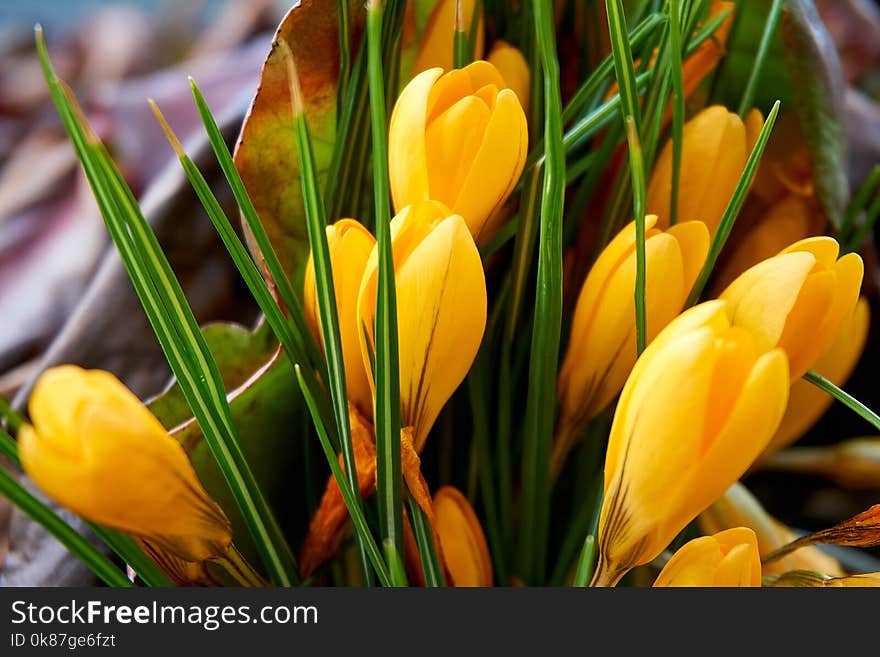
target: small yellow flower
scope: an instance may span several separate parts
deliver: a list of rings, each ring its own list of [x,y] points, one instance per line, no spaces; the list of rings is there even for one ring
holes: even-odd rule
[[[372,418],[372,393],[361,355],[357,316],[357,299],[366,264],[376,240],[369,231],[354,219],[343,219],[326,228],[335,292],[348,398],[363,415]],[[310,254],[305,274],[304,291],[304,307],[306,318],[312,333],[319,345],[323,345],[320,325],[313,259]]]
[[[636,360],[636,332],[633,300],[636,264],[635,247],[635,222],[622,230],[606,247],[593,266],[582,287],[575,309],[567,352],[559,375],[558,392],[561,403],[559,424],[553,458],[553,470],[557,472],[578,435],[579,427],[600,412],[619,393]],[[684,222],[664,231],[654,228],[657,218],[652,215],[646,218],[646,286],[647,336],[649,341],[680,312],[705,260],[709,245],[708,231],[702,222]]]
[[[866,345],[870,320],[869,304],[863,296],[857,303],[853,311],[844,321],[831,344],[814,363],[812,368],[836,385],[843,385],[854,369]],[[780,426],[765,452],[768,455],[795,442],[818,421],[832,403],[833,398],[810,382],[799,379],[792,384],[788,406]]]
[[[654,559],[682,529],[742,475],[769,442],[783,414],[788,396],[789,376],[786,355],[781,349],[761,350],[751,333],[730,323],[725,302],[715,300],[695,306],[671,322],[643,352],[623,388],[612,423],[606,457],[604,494],[599,526],[599,561],[593,584],[612,585],[630,569]]]
[[[413,73],[420,73],[430,68],[438,67],[448,70],[453,69],[454,57],[454,32],[456,28],[456,16],[458,0],[438,0],[427,22],[414,64]],[[463,31],[469,35],[477,0],[461,0]],[[474,59],[481,59],[484,51],[484,23],[482,6],[480,6],[474,51]]]
[[[459,587],[479,586],[484,587],[492,586],[493,578],[492,565],[486,540],[478,519],[467,499],[454,487],[446,486],[439,489],[433,498],[434,527],[438,537],[449,578],[449,584]]]
[[[745,527],[737,527],[692,540],[680,548],[672,557],[658,576],[654,584],[655,587],[761,587],[761,564],[755,532]]]
[[[200,483],[184,451],[142,403],[117,379],[107,372],[67,365],[47,370],[39,379],[30,398],[29,409],[33,427],[24,426],[18,436],[21,461],[26,473],[49,497],[90,521],[137,535],[187,561],[202,561],[223,555],[231,545],[232,535],[230,523],[221,509],[209,496]]]
[[[401,411],[402,425],[413,427],[412,443],[416,453],[420,452],[437,415],[468,372],[478,350],[486,324],[487,301],[485,278],[479,253],[463,218],[451,212],[440,203],[428,201],[406,207],[391,222],[392,249],[394,261],[397,308]],[[378,256],[374,248],[365,271],[358,302],[360,325],[361,352],[373,386],[370,354],[375,353],[374,332]]]
[[[744,124],[736,114],[719,105],[705,108],[684,125],[677,216],[678,221],[699,220],[704,222],[713,236],[718,228],[721,218],[737,184],[751,150],[763,125],[763,117],[755,110],[749,113]],[[658,158],[650,180],[647,195],[647,212],[658,216],[658,227],[663,228],[669,226],[672,178],[672,144],[669,140]]]
[[[767,555],[796,539],[797,535],[789,528],[768,514],[757,499],[753,496],[745,486],[738,482],[733,485],[707,509],[701,513],[698,520],[701,531],[708,533],[713,533],[734,527],[744,526],[753,530],[756,534],[759,554]],[[764,567],[764,574],[779,574],[794,570],[805,570],[817,572],[832,576],[845,574],[840,565],[833,557],[814,546],[808,546],[791,553]]]
[[[486,242],[495,226],[490,223],[513,190],[524,166],[528,144],[528,129],[525,115],[515,92],[510,89],[494,66],[486,61],[476,61],[462,69],[444,74],[441,68],[432,68],[414,77],[402,92],[395,105],[389,128],[389,177],[396,212],[411,204],[429,200],[441,201],[455,214],[462,215],[477,243]]]
[[[528,111],[530,96],[530,71],[526,60],[521,51],[505,41],[499,39],[493,45],[487,59],[499,72],[509,88],[516,94],[524,110]]]
[[[831,237],[816,237],[799,241],[786,248],[778,255],[763,261],[740,275],[719,297],[727,302],[732,324],[749,330],[755,337],[757,346],[762,352],[775,347],[782,348],[788,356],[792,380],[798,379],[812,366],[834,338],[846,318],[852,311],[858,298],[863,274],[863,264],[858,254],[850,253],[838,259],[838,243]]]

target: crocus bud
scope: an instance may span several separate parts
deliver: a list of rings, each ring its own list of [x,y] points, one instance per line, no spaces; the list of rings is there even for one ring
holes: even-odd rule
[[[499,72],[507,85],[517,96],[524,110],[528,111],[530,96],[530,73],[527,61],[519,49],[502,40],[498,40],[493,45],[487,59]]]
[[[677,220],[702,220],[714,236],[724,211],[738,182],[752,148],[763,125],[763,119],[757,110],[750,112],[744,124],[737,114],[730,112],[723,106],[715,105],[702,110],[684,125],[678,197]],[[650,179],[647,195],[647,212],[658,215],[658,226],[663,229],[669,225],[672,181],[672,144],[670,139],[659,156]]]
[[[821,476],[831,480],[846,488],[860,488],[873,489],[880,488],[880,437],[862,437],[848,440],[832,446],[812,447],[795,447],[775,453],[762,462],[762,467],[774,470],[802,473]]]
[[[422,36],[413,70],[416,74],[434,67],[439,67],[449,71],[454,66],[454,33],[457,23],[457,5],[460,0],[438,0],[428,20]],[[461,0],[461,28],[469,37],[475,8],[477,4],[477,0]],[[484,51],[484,25],[482,5],[479,12],[474,49],[474,59],[481,59]]]
[[[398,213],[407,205],[428,200],[440,201],[465,220],[475,240],[481,244],[491,236],[487,226],[513,190],[524,166],[528,144],[527,120],[515,92],[510,89],[494,66],[486,61],[476,61],[462,69],[443,74],[442,69],[432,68],[414,77],[402,92],[395,105],[389,126],[389,177],[395,209]]]
[[[401,410],[402,425],[414,427],[412,443],[416,453],[420,452],[437,415],[468,372],[481,342],[486,323],[487,301],[485,278],[478,250],[463,218],[452,213],[439,202],[427,201],[404,208],[391,222],[392,249],[394,258],[397,311]],[[365,271],[358,302],[362,356],[373,386],[370,355],[375,353],[374,332],[378,255],[374,248]]]
[[[373,235],[354,219],[342,219],[326,228],[332,270],[345,372],[348,398],[363,415],[372,418],[372,399],[369,381],[361,358],[357,316],[357,300],[364,269],[375,242]],[[304,290],[304,311],[312,333],[319,345],[323,345],[316,289],[313,259],[310,254],[305,273]]]
[[[680,548],[672,557],[658,576],[653,587],[761,587],[761,564],[755,532],[745,527],[737,527],[692,540]]]
[[[734,527],[744,526],[755,531],[760,555],[765,556],[796,539],[795,532],[771,516],[745,486],[738,482],[733,485],[708,508],[700,514],[698,521],[701,532],[713,533]],[[843,571],[839,563],[832,557],[814,546],[808,546],[787,555],[778,560],[765,565],[764,574],[778,574],[794,570],[807,570],[832,575],[842,575]]]
[[[773,204],[737,242],[735,248],[724,262],[716,278],[715,289],[720,292],[742,273],[756,264],[779,253],[786,247],[796,242],[823,233],[824,219],[806,199],[792,194]]]
[[[815,237],[799,241],[785,249],[778,255],[763,261],[740,275],[719,297],[726,301],[733,324],[746,329],[754,335],[758,349],[764,351],[777,347],[782,348],[788,356],[792,380],[798,379],[809,369],[834,338],[843,321],[852,311],[858,297],[863,274],[863,264],[858,254],[850,253],[837,260],[839,244],[831,237]]]
[[[47,370],[39,379],[28,403],[33,426],[24,426],[18,435],[20,456],[25,472],[48,496],[85,519],[142,537],[186,561],[201,561],[222,556],[231,545],[232,533],[228,518],[202,487],[184,451],[135,395],[110,373],[67,365]]]
[[[599,525],[599,560],[594,580],[595,585],[612,585],[631,568],[652,561],[682,529],[742,475],[771,438],[785,410],[789,385],[788,361],[782,349],[761,350],[750,332],[730,324],[725,301],[715,300],[695,306],[671,322],[643,352],[623,388],[612,423],[606,457],[604,493]]]
[[[558,394],[561,402],[560,417],[553,457],[553,471],[557,472],[578,435],[579,427],[600,412],[619,393],[636,360],[636,325],[633,301],[636,267],[635,241],[636,231],[634,222],[623,229],[600,254],[585,281],[576,304],[568,346],[558,380]],[[708,231],[702,222],[687,222],[676,225],[664,232],[655,228],[656,216],[646,216],[646,285],[647,337],[649,341],[680,312],[705,260],[709,245]]]
[[[844,321],[830,345],[813,364],[813,369],[838,386],[843,385],[852,373],[866,345],[870,320],[869,304],[863,296],[858,301],[853,311]],[[765,452],[765,456],[770,454],[797,441],[826,411],[833,401],[831,396],[806,380],[799,379],[792,384],[788,406],[780,426]]]
[[[434,527],[441,546],[450,584],[459,587],[479,586],[484,587],[492,586],[493,578],[492,565],[486,540],[478,519],[467,499],[456,488],[446,486],[439,489],[433,498]]]

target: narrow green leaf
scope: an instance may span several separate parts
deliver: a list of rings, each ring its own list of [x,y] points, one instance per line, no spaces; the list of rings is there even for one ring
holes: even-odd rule
[[[469,33],[465,30],[462,0],[456,0],[456,9],[453,42],[453,52],[454,68],[459,69],[463,68],[471,61],[472,57],[469,51]]]
[[[880,164],[876,164],[873,168],[855,195],[852,201],[848,206],[841,225],[839,232],[841,239],[848,241],[851,232],[855,226],[856,218],[861,214],[868,204],[872,194],[880,190]],[[0,416],[2,416],[2,400],[0,400]]]
[[[392,582],[382,556],[370,530],[359,502],[358,493],[351,488],[339,463],[318,409],[315,397],[303,377],[301,367],[297,365],[295,369],[298,381],[310,413],[329,466],[342,495],[356,532],[361,538],[371,563],[382,586],[391,586]]]
[[[358,490],[358,479],[354,452],[351,436],[345,373],[332,268],[326,232],[327,223],[316,175],[314,158],[308,126],[303,108],[302,93],[292,54],[285,41],[280,41],[281,46],[288,64],[288,77],[293,108],[293,119],[297,135],[298,152],[304,205],[310,247],[313,260],[318,306],[323,344],[327,362],[327,372],[337,429],[340,439],[346,475],[352,490]],[[372,579],[365,547],[358,536],[358,545],[363,573],[369,586]],[[356,495],[355,502],[360,505],[360,498]]]
[[[590,534],[585,539],[573,581],[572,586],[577,587],[586,587],[592,578],[595,566],[596,548],[596,541],[594,535]]]
[[[777,101],[769,113],[750,155],[731,198],[723,214],[717,231],[710,245],[706,261],[690,294],[686,306],[689,307],[697,302],[711,274],[732,229],[756,172],[762,155],[775,123],[781,103]]]
[[[810,370],[803,377],[803,378],[830,395],[872,425],[875,429],[880,430],[880,416],[855,398],[837,386],[817,372]]]
[[[634,296],[636,323],[637,353],[641,354],[645,350],[647,340],[646,317],[646,265],[645,218],[646,178],[643,154],[635,124],[631,116],[626,116],[625,121],[633,192],[636,233],[636,272]]]
[[[391,572],[391,576],[395,587],[406,587],[408,584],[404,565],[401,554],[393,542],[390,538],[386,538],[383,542],[383,549],[387,563]]]
[[[166,575],[128,534],[92,523],[87,523],[91,529],[100,540],[104,543],[136,573],[139,580],[149,587],[170,587],[172,583]]]
[[[672,78],[673,100],[672,133],[672,179],[670,213],[670,224],[674,225],[677,221],[678,204],[685,109],[685,96],[682,67],[682,35],[680,29],[680,17],[682,9],[681,0],[670,0],[669,8],[670,22],[670,60],[669,64]]]
[[[400,409],[397,317],[395,284],[390,229],[390,198],[388,173],[386,104],[382,57],[383,32],[382,27],[383,3],[379,0],[369,0],[367,10],[367,33],[369,88],[373,153],[373,171],[378,263],[374,366],[375,396],[375,423],[377,450],[377,486],[380,522],[383,539],[391,542],[391,553],[399,556],[403,549],[401,452],[400,439]],[[389,564],[393,577],[395,573],[393,565]]]
[[[17,434],[20,428],[25,422],[23,417],[13,409],[7,400],[0,396],[0,428],[7,427],[13,434]]]
[[[561,327],[562,303],[562,225],[565,185],[565,156],[562,137],[561,93],[552,4],[549,0],[539,0],[534,3],[535,33],[539,48],[544,82],[545,128],[545,166],[541,210],[537,283],[529,369],[529,380],[524,427],[520,572],[527,583],[536,584],[544,581],[550,506],[550,483],[549,462],[555,414],[556,396],[555,392]]]
[[[443,570],[440,564],[435,547],[433,533],[429,521],[421,507],[409,496],[407,503],[414,536],[419,552],[426,587],[442,587],[446,585]]]

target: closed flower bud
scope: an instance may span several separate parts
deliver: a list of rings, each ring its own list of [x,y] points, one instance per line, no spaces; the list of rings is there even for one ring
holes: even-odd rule
[[[202,487],[183,449],[139,400],[114,376],[104,371],[83,369],[73,366],[61,366],[46,371],[39,379],[30,398],[29,409],[33,427],[24,426],[18,436],[21,461],[26,473],[48,496],[87,520],[134,534],[187,561],[201,561],[222,556],[231,545],[232,535],[230,523],[223,512]]]
[[[499,72],[507,85],[517,96],[524,110],[528,111],[530,96],[530,71],[526,60],[521,51],[503,40],[499,40],[494,43],[487,59]]]
[[[737,527],[692,540],[680,548],[665,566],[654,583],[654,587],[761,587],[761,565],[756,536],[753,530],[743,527]]]
[[[371,233],[354,219],[343,219],[326,228],[336,301],[348,398],[365,417],[372,417],[372,399],[370,386],[361,355],[357,316],[357,300],[364,269],[376,241]],[[304,308],[307,321],[318,345],[323,345],[320,323],[313,260],[310,254],[305,273],[304,292]]]
[[[869,304],[863,296],[857,303],[853,311],[844,321],[831,344],[814,363],[812,368],[837,386],[843,385],[852,373],[866,345],[870,320]],[[790,393],[788,406],[780,426],[765,452],[768,455],[797,441],[827,411],[833,400],[831,396],[808,381],[800,379],[793,383]]]
[[[790,383],[786,355],[780,348],[764,351],[748,331],[730,324],[725,301],[709,301],[690,309],[671,322],[643,352],[624,386],[613,419],[606,456],[604,493],[599,525],[599,561],[593,584],[612,585],[631,568],[653,560],[690,521],[706,508],[746,471],[772,436],[784,412]]]
[[[438,67],[448,70],[453,69],[454,59],[454,32],[456,28],[456,18],[458,0],[438,0],[431,13],[422,36],[413,70],[416,74],[431,68]],[[461,26],[466,35],[469,35],[477,0],[461,0]],[[474,47],[474,59],[481,59],[484,51],[484,24],[482,7],[480,7]]]
[[[446,486],[439,489],[433,497],[434,527],[439,540],[450,584],[457,587],[492,586],[493,578],[492,565],[486,540],[478,519],[467,499],[456,488]]]
[[[528,135],[526,117],[515,92],[510,89],[493,65],[484,61],[476,61],[462,69],[443,74],[442,69],[432,68],[414,77],[402,92],[395,105],[389,128],[389,172],[391,189],[396,211],[420,201],[435,200],[444,203],[454,213],[462,216],[476,241],[481,244],[491,237],[489,224],[513,190],[522,171],[527,153]]]
[[[707,509],[700,515],[698,521],[701,532],[712,533],[743,525],[755,531],[760,555],[765,556],[798,538],[795,532],[771,516],[745,486],[738,482],[733,485]],[[829,575],[842,575],[843,571],[839,563],[832,557],[814,546],[808,546],[787,555],[778,560],[764,566],[764,574],[778,574],[795,570],[804,570],[822,573]]]
[[[567,352],[559,375],[558,392],[561,403],[560,418],[553,458],[553,471],[558,472],[583,423],[598,414],[619,393],[636,360],[636,326],[633,302],[636,267],[634,221],[616,236],[597,259],[583,285],[575,309]],[[656,216],[646,216],[646,287],[647,337],[649,341],[680,312],[705,260],[709,244],[708,232],[703,222],[687,222],[676,225],[664,232],[654,228]]]
[[[734,113],[719,104],[702,110],[684,125],[679,183],[677,217],[679,221],[699,220],[704,222],[713,236],[717,229],[724,211],[738,182],[752,148],[763,125],[761,114],[754,109],[747,117],[745,123]],[[647,193],[647,212],[658,215],[658,226],[663,229],[669,225],[672,181],[672,144],[670,139],[661,152],[651,176]]]
[[[413,427],[412,443],[416,453],[420,452],[437,415],[468,372],[481,342],[486,323],[487,301],[485,278],[479,253],[463,218],[452,213],[439,202],[427,201],[407,207],[391,221],[391,230],[396,286],[401,416],[403,425]],[[374,248],[366,268],[358,301],[361,347],[365,368],[371,373],[370,354],[374,354],[374,323],[376,307],[377,252]]]
[[[838,243],[831,237],[816,237],[802,240],[788,247],[778,255],[763,261],[740,275],[719,297],[727,302],[733,324],[746,329],[754,335],[759,349],[765,351],[775,347],[782,348],[788,356],[792,380],[796,380],[812,367],[821,353],[828,347],[857,301],[863,274],[863,264],[858,254],[850,253],[838,259]]]

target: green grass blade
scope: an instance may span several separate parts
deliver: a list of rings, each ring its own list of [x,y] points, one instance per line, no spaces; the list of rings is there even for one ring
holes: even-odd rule
[[[336,423],[336,428],[340,439],[346,475],[353,491],[358,489],[357,467],[351,437],[345,372],[332,268],[326,231],[327,224],[316,174],[316,168],[310,135],[306,119],[298,75],[295,69],[293,55],[285,41],[281,43],[288,66],[288,74],[293,110],[293,118],[296,131],[301,182],[308,234],[314,267],[317,298],[324,349],[327,361],[327,376]],[[358,536],[357,540],[363,573],[369,586],[372,578],[365,547]],[[355,495],[355,503],[360,504],[360,497]]]
[[[697,302],[711,274],[736,220],[757,170],[762,155],[775,123],[781,103],[777,100],[769,113],[750,155],[731,198],[723,214],[717,231],[711,242],[706,261],[690,294],[686,307],[693,305]]]
[[[623,116],[632,116],[637,130],[641,134],[641,113],[639,102],[638,86],[636,81],[631,48],[628,36],[627,26],[623,8],[622,0],[605,0],[606,10],[608,16],[609,32],[615,71],[623,107]]]
[[[880,430],[880,416],[851,395],[837,386],[817,372],[810,370],[802,377],[806,380],[833,397],[873,426],[876,430]]]
[[[87,124],[75,108],[74,101],[55,74],[48,57],[41,30],[37,29],[38,50],[51,95],[82,164],[106,223],[161,346],[238,505],[273,580],[284,585],[297,581],[295,562],[246,462],[232,420],[220,374],[183,293],[151,229],[142,215],[134,197],[104,148],[88,129]]]
[[[371,564],[374,568],[381,585],[386,587],[392,585],[389,573],[378,547],[371,533],[359,501],[359,494],[351,488],[339,463],[318,409],[316,399],[303,377],[301,368],[297,365],[295,369],[299,385],[311,414],[314,425],[332,473],[342,495],[356,532],[361,538]]]
[[[340,67],[337,84],[337,106],[338,116],[341,116],[343,106],[346,95],[351,65],[351,53],[350,49],[352,41],[351,34],[351,22],[349,0],[337,0],[337,7],[339,30],[338,42],[340,61]]]
[[[678,203],[685,110],[685,93],[683,81],[682,62],[682,35],[680,30],[681,0],[670,0],[669,8],[670,22],[670,58],[669,65],[672,78],[673,104],[672,129],[672,180],[670,214],[670,224],[674,225],[677,221]]]
[[[565,186],[565,156],[562,138],[561,94],[552,5],[551,0],[538,0],[534,5],[535,33],[539,48],[544,80],[545,127],[545,166],[541,208],[537,287],[531,347],[523,455],[520,573],[528,584],[536,584],[544,581],[550,506],[549,460],[554,424],[556,399],[555,392],[562,313],[562,223]]]
[[[641,354],[645,350],[647,337],[646,328],[646,260],[645,218],[646,180],[643,152],[639,141],[637,129],[631,116],[627,116],[625,120],[634,202],[634,210],[636,230],[636,272],[634,296],[636,323],[637,353]]]
[[[469,52],[469,34],[465,29],[462,2],[462,0],[456,0],[456,7],[454,31],[453,42],[453,52],[454,68],[459,69],[463,68],[471,61],[472,57]]]
[[[592,578],[593,572],[595,567],[596,547],[596,541],[594,535],[590,534],[585,539],[573,581],[572,586],[577,587],[586,587]]]
[[[438,558],[434,543],[434,539],[430,524],[421,507],[409,496],[407,503],[414,536],[418,547],[426,587],[441,587],[446,586],[443,570]]]
[[[224,139],[204,97],[193,79],[189,79],[194,100],[218,162],[257,246],[261,253],[283,304],[291,315],[295,331],[293,338],[295,342],[302,345],[297,354],[299,362],[308,364],[316,369],[322,366],[323,360],[306,322],[299,294],[295,292],[284,270],[249,196]]]
[[[377,487],[383,544],[387,539],[392,545],[392,553],[400,555],[403,550],[401,449],[400,442],[400,410],[397,315],[395,286],[390,229],[390,199],[388,174],[386,105],[382,58],[382,20],[383,10],[381,0],[369,0],[367,10],[367,36],[369,87],[373,152],[373,172],[378,262],[376,319],[374,332],[375,340],[375,423],[377,450]],[[389,564],[393,576],[396,570]]]
[[[757,85],[760,76],[769,51],[770,45],[779,21],[784,0],[773,0],[767,15],[762,35],[750,73],[739,105],[738,114],[744,119],[752,106]]]

